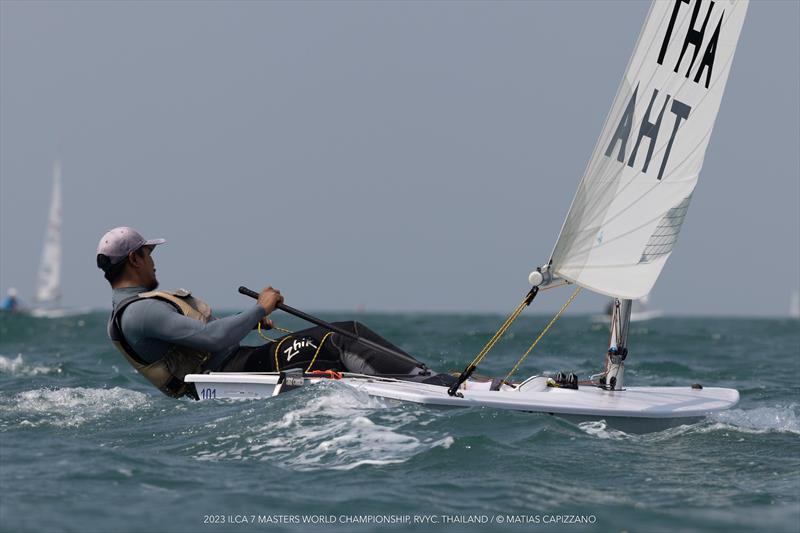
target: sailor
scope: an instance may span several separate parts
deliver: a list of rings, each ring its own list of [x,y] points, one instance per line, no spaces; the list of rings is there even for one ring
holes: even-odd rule
[[[257,303],[241,313],[217,319],[212,314],[209,306],[185,290],[159,291],[153,255],[155,247],[165,243],[164,239],[146,239],[132,227],[117,227],[104,234],[97,247],[97,264],[112,287],[113,310],[108,324],[109,337],[126,359],[155,386],[169,396],[198,398],[193,385],[182,381],[187,374],[211,371],[232,372],[271,372],[299,368],[306,372],[323,371],[345,371],[366,374],[389,374],[437,384],[448,382],[448,375],[433,376],[425,366],[411,357],[401,360],[319,327],[296,332],[259,347],[240,346],[242,339],[258,325],[269,328],[272,324],[268,316],[284,298],[279,291],[268,286],[259,293]],[[394,350],[401,351],[358,322],[341,322],[336,325]]]
[[[19,308],[19,301],[17,296],[18,294],[16,289],[12,287],[8,289],[7,294],[0,305],[0,310],[5,311],[12,312],[16,312]]]

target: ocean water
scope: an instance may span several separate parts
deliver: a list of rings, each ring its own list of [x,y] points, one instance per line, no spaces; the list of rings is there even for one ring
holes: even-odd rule
[[[633,325],[626,375],[627,385],[684,385],[692,383],[738,388],[742,399],[736,408],[697,423],[648,434],[628,434],[600,422],[574,424],[553,416],[482,409],[438,409],[372,398],[339,382],[306,388],[266,401],[190,402],[164,398],[135,373],[106,340],[104,312],[60,319],[0,315],[0,530],[102,532],[145,531],[521,531],[800,531],[800,398],[797,382],[800,353],[800,321],[772,319],[664,318]],[[358,319],[439,370],[462,369],[503,320],[495,315],[359,314]],[[574,370],[582,379],[600,367],[608,333],[588,317],[566,316],[542,341],[519,374]],[[485,375],[503,375],[551,317],[523,316],[479,369]],[[296,329],[303,325],[286,318],[283,323]],[[329,320],[353,317],[328,313]]]

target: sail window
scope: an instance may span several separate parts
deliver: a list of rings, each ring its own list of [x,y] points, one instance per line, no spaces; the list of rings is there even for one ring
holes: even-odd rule
[[[669,254],[672,250],[675,244],[689,206],[692,194],[690,194],[676,206],[668,210],[666,214],[661,220],[646,244],[639,263],[648,263],[659,257]]]

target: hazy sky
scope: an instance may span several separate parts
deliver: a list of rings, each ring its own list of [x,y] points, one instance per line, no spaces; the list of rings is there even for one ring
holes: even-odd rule
[[[646,2],[305,2],[1,2],[0,23],[0,290],[15,285],[26,300],[32,299],[48,208],[53,160],[62,160],[64,184],[64,304],[109,307],[109,288],[94,264],[95,246],[105,229],[131,224],[148,236],[169,240],[154,255],[162,287],[189,287],[217,307],[238,308],[247,302],[234,291],[239,284],[279,286],[292,306],[309,309],[510,311],[526,291],[528,271],[546,262],[613,98],[648,9]],[[791,290],[800,285],[800,1],[752,1],[705,163],[678,245],[652,294],[653,305],[670,313],[786,314]],[[543,294],[537,310],[556,310],[569,294],[562,290]],[[605,299],[584,293],[572,307],[578,312],[599,310]]]

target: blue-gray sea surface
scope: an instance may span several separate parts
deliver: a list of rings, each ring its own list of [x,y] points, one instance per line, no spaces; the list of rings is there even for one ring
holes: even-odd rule
[[[372,398],[339,382],[301,389],[267,401],[177,401],[160,395],[132,370],[106,339],[104,312],[60,319],[42,319],[0,314],[0,528],[4,531],[384,531],[800,531],[800,428],[797,378],[800,358],[800,321],[783,319],[662,318],[633,325],[626,371],[626,385],[687,385],[695,382],[739,389],[742,399],[736,408],[693,424],[647,434],[628,434],[600,422],[571,423],[553,416],[486,409],[445,410]],[[438,370],[462,369],[504,320],[494,315],[359,314],[358,319]],[[600,367],[609,333],[586,317],[564,317],[529,357],[520,375],[566,370],[585,378]],[[504,375],[551,317],[524,316],[479,369],[484,375]],[[353,316],[326,314],[327,319],[347,319]],[[283,318],[285,324],[298,329],[302,324]]]

